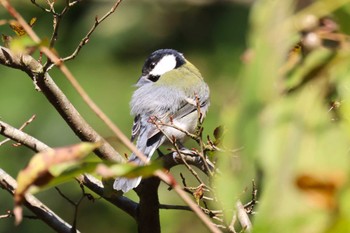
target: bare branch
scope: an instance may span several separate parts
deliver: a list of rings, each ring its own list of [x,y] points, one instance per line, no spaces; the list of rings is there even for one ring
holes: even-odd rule
[[[248,215],[249,214],[255,214],[254,209],[255,205],[258,203],[257,196],[257,192],[258,192],[255,182],[255,180],[252,180],[252,194],[251,194],[252,196],[251,201],[245,204],[244,207]]]
[[[103,159],[114,161],[122,161],[122,157],[115,151],[113,147],[105,141],[103,137],[98,134],[84,119],[52,79],[48,73],[42,74],[42,65],[36,61],[33,57],[26,55],[14,54],[8,49],[0,46],[0,63],[14,68],[23,70],[35,80],[37,85],[50,102],[56,109],[79,138],[84,141],[95,142],[102,142],[102,146],[96,150],[96,154]]]
[[[25,122],[19,129],[20,130],[22,130],[34,120],[36,116],[34,114],[30,119]],[[0,146],[1,146],[7,142],[11,140],[12,139],[7,138],[6,139],[1,142],[0,141]],[[15,145],[22,145],[19,143],[17,144]],[[1,128],[1,124],[0,122],[0,126]]]
[[[89,31],[86,35],[80,42],[78,46],[74,52],[69,56],[66,57],[62,59],[62,61],[66,61],[74,59],[79,53],[83,46],[88,43],[92,34],[98,26],[101,23],[112,14],[113,14],[119,5],[122,1],[123,0],[117,0],[112,7],[104,16],[99,19],[96,17],[93,25]]]
[[[173,146],[175,149],[174,153],[176,153],[181,156],[180,157],[183,163],[192,174],[197,180],[200,184],[204,184],[204,183],[198,175],[191,167],[184,158],[184,156],[180,149],[176,140],[176,139],[171,137],[170,135],[166,134],[162,127],[159,127],[165,125],[164,123],[155,117],[151,117],[150,120],[151,123],[155,125],[158,130],[167,138],[169,142],[171,142]],[[178,126],[177,128],[175,125],[176,129],[181,131],[181,132],[186,132],[189,134],[187,131],[182,131]],[[172,123],[171,125],[170,123],[170,127],[174,126]]]
[[[37,7],[46,12],[50,12],[54,13],[52,7],[53,6],[49,4],[50,8],[46,8],[37,3],[36,0],[31,0],[32,3]]]
[[[104,192],[104,188],[101,182],[91,175],[85,174],[78,177],[77,176],[77,180],[83,184],[95,193],[103,197],[103,198],[119,208],[128,214],[135,219],[137,218],[137,214],[138,204],[135,202],[126,197],[122,196],[105,196]]]
[[[174,210],[181,210],[192,211],[192,209],[187,206],[175,205],[159,204],[159,208],[161,209]]]
[[[248,233],[252,231],[252,224],[246,211],[243,205],[240,201],[237,201],[236,205],[237,211],[237,217],[243,229],[245,229]]]
[[[182,152],[182,156],[176,152],[172,152],[170,153],[165,155],[161,157],[163,164],[166,169],[169,169],[173,167],[178,165],[183,164],[183,159],[190,165],[192,165],[196,167],[206,174],[208,174],[208,171],[204,165],[202,160],[201,157],[197,156],[193,153],[186,153]],[[211,168],[214,169],[214,168],[215,167]]]
[[[87,197],[87,194],[86,196],[83,188],[82,189],[82,195],[77,202],[72,201],[72,200],[65,195],[58,187],[55,187],[55,188],[60,195],[71,204],[74,208],[74,216],[73,220],[72,229],[74,229],[75,230],[77,226],[78,213],[79,207],[85,197]],[[79,186],[83,187],[84,186],[82,184]]]
[[[92,176],[85,174],[87,175],[82,175],[76,178],[79,182],[83,184],[91,190],[97,194],[103,197],[108,201],[124,211],[134,218],[136,218],[136,211],[138,204],[125,197],[106,197],[104,193],[104,188],[101,182]],[[2,121],[0,121],[0,133],[4,136],[8,137],[15,141],[20,142],[25,146],[34,151],[39,152],[51,148],[37,139],[17,129]]]
[[[70,7],[69,4],[69,0],[68,3],[61,12],[62,13],[57,14],[53,14],[53,30],[50,41],[49,48],[53,48],[58,37],[58,31],[61,24],[61,22],[64,16],[68,11]],[[52,9],[54,9],[52,4],[51,10]],[[47,63],[50,64],[50,62]],[[53,10],[52,12],[54,12]]]
[[[47,224],[53,229],[58,232],[67,233],[71,233],[72,227],[68,223],[63,220],[45,205],[32,195],[27,193],[26,198],[26,202],[25,200],[24,205],[43,221]],[[16,181],[8,174],[4,170],[0,169],[0,187],[6,190],[12,195],[14,195],[14,192],[17,187]]]
[[[32,150],[36,152],[45,150],[49,148],[49,147],[40,141],[33,137],[25,133],[18,129],[17,129],[10,125],[2,121],[0,121],[0,134],[17,142],[18,142]]]

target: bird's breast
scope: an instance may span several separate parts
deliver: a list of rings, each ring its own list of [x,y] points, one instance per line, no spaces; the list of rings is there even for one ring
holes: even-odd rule
[[[171,123],[169,122],[167,126],[163,126],[162,129],[165,134],[170,138],[174,137],[181,142],[182,142],[186,139],[186,135],[187,136],[185,132],[194,133],[197,127],[198,115],[197,111],[195,111],[181,118],[177,118],[173,119]]]

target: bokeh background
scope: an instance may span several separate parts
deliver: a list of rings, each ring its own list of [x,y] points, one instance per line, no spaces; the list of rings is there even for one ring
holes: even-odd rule
[[[151,52],[160,48],[174,48],[181,52],[198,67],[211,89],[211,106],[204,125],[204,135],[210,135],[218,125],[225,125],[224,147],[227,153],[218,154],[221,174],[213,181],[219,197],[223,204],[227,220],[231,220],[233,207],[237,198],[247,201],[250,197],[251,179],[256,178],[259,194],[258,214],[254,219],[255,232],[296,232],[321,233],[350,232],[350,184],[349,180],[350,110],[350,44],[348,35],[350,31],[350,0],[251,1],[245,0],[171,0],[129,0],[123,2],[114,14],[99,26],[77,58],[67,64],[80,83],[95,101],[126,134],[130,135],[132,119],[129,113],[129,101],[144,61]],[[64,146],[79,142],[77,138],[24,73],[0,66],[0,116],[2,120],[18,127],[36,113],[36,119],[24,130],[52,147]],[[71,54],[93,23],[96,16],[101,16],[111,8],[112,1],[91,1],[81,2],[66,15],[59,32],[56,50],[63,57]],[[125,214],[101,199],[92,202],[85,200],[79,208],[78,229],[84,232],[133,232],[137,231],[135,222]],[[107,127],[91,112],[60,72],[54,69],[49,73],[88,122],[122,153],[128,153],[118,142]],[[190,212],[171,210],[161,210],[162,232],[207,232],[200,221]],[[0,166],[14,177],[33,155],[28,149],[7,143],[0,147]],[[28,21],[33,17],[38,17],[34,28],[41,38],[50,38],[52,29],[51,17],[27,1],[11,1]],[[54,190],[49,190],[36,194],[40,199],[68,222],[72,222],[75,209]],[[52,232],[42,221],[25,219],[18,227],[14,226],[12,218],[0,219],[0,232]],[[164,204],[183,204],[174,193],[160,186],[160,202]],[[58,187],[73,200],[78,200],[82,194],[74,181]],[[0,191],[0,215],[13,208],[12,198],[4,191]],[[0,25],[0,33],[7,35],[14,34],[8,25]],[[10,19],[5,11],[0,7],[0,19]],[[181,168],[171,170],[178,180]],[[128,197],[136,199],[135,193],[129,192]],[[294,47],[300,41],[302,49]]]

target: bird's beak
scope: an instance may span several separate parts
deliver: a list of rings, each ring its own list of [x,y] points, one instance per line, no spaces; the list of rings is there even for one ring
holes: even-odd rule
[[[138,80],[136,84],[136,86],[141,86],[145,84],[150,83],[150,80],[149,80],[147,75],[142,75]]]

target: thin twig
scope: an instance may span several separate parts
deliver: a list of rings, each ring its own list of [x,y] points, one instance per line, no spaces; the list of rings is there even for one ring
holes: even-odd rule
[[[51,4],[48,3],[48,5],[51,7],[48,9],[46,8],[37,3],[36,0],[31,0],[32,3],[37,7],[45,12],[51,13],[55,14],[54,10]]]
[[[174,140],[169,140],[170,137],[166,135],[162,129],[161,130],[160,126],[170,127],[175,129],[183,133],[187,136],[195,140],[200,146],[201,151],[196,154],[202,159],[205,168],[207,172],[206,173],[211,176],[213,175],[212,170],[209,166],[207,159],[205,155],[205,146],[202,139],[202,134],[203,128],[201,127],[202,123],[202,114],[198,96],[196,94],[196,103],[198,115],[197,125],[198,129],[196,134],[193,134],[182,128],[177,126],[178,125],[173,124],[173,122],[170,118],[170,123],[166,123],[159,119],[155,118],[156,117],[151,118],[151,122],[156,125],[157,128],[167,137],[170,142],[173,142],[173,144],[176,149],[176,151],[179,151],[177,146],[175,144]],[[200,183],[201,182],[198,176],[194,170],[188,165],[186,159],[185,161],[181,153],[179,153],[181,158],[184,162],[185,165],[197,179]]]
[[[20,131],[21,129],[21,131],[35,119],[36,115],[33,115],[31,118],[24,123],[22,125],[19,129]],[[0,146],[1,146],[12,139],[8,138],[6,138],[6,139],[1,142],[0,141]],[[15,144],[13,145],[15,146],[22,145],[19,143]]]
[[[71,233],[72,226],[71,226],[57,215],[44,204],[32,195],[27,193],[25,200],[24,205],[43,221],[47,224],[53,229],[58,232],[67,233]],[[8,174],[4,170],[0,168],[0,187],[6,190],[12,195],[14,195],[14,192],[17,187],[16,181]]]
[[[6,214],[0,215],[0,219],[9,218],[14,216],[14,214],[10,211],[12,210],[8,210],[7,209]]]
[[[196,141],[198,140],[198,136],[189,132],[186,130],[174,124],[170,121],[170,123],[165,123],[159,120],[158,124],[161,126],[164,126],[173,128],[183,133],[187,136],[195,140]]]
[[[151,117],[150,119],[150,123],[154,124],[161,133],[166,137],[168,141],[172,143],[173,147],[175,148],[175,152],[179,154],[182,161],[188,170],[190,171],[200,184],[204,184],[204,183],[199,176],[189,164],[188,164],[183,155],[180,151],[180,147],[179,149],[176,139],[177,138],[173,138],[166,134],[164,130],[159,126],[161,126],[163,125],[160,120],[159,120],[155,117]]]
[[[213,176],[213,174],[207,162],[207,157],[205,154],[204,148],[205,148],[202,138],[203,127],[202,126],[203,118],[203,114],[201,110],[201,106],[199,98],[197,94],[195,95],[196,99],[196,103],[198,116],[197,120],[198,136],[198,141],[197,141],[200,146],[201,151],[199,154],[203,162],[205,167],[208,171],[209,176]]]
[[[228,225],[228,230],[233,233],[236,233],[235,227],[234,227],[236,223],[237,219],[237,215],[236,212],[234,212],[229,226]]]
[[[76,177],[76,178],[80,183],[87,187],[92,191],[103,198],[122,210],[136,220],[137,219],[138,203],[135,202],[124,196],[110,195],[112,196],[106,196],[105,190],[102,184],[102,182],[91,175],[87,174],[86,174]]]
[[[159,208],[161,209],[174,210],[181,210],[192,211],[192,209],[187,206],[177,205],[171,205],[163,204],[159,204]]]
[[[197,172],[189,165],[180,151],[177,145],[174,145],[176,149],[176,152],[179,153],[181,158],[183,162],[186,167],[197,180],[200,184],[205,185],[205,184],[199,176]]]
[[[224,222],[224,220],[219,216],[222,216],[222,211],[220,210],[210,210],[205,208],[201,208],[203,212],[207,214],[207,215],[213,219],[214,219],[219,222]],[[179,205],[175,205],[159,204],[159,208],[161,209],[174,210],[178,210],[193,211],[190,207],[186,206]]]
[[[103,16],[99,19],[96,15],[95,21],[93,25],[86,35],[80,42],[76,49],[71,55],[61,59],[63,60],[61,61],[66,61],[74,59],[79,53],[83,46],[88,43],[92,34],[98,26],[101,23],[112,14],[113,14],[119,5],[122,1],[123,0],[120,0],[116,1],[110,10]]]
[[[37,152],[38,151],[43,151],[49,149],[49,147],[40,141],[18,129],[17,129],[10,125],[2,121],[0,121],[0,134],[6,137],[24,145],[25,146]]]
[[[257,198],[257,193],[258,191],[254,180],[252,180],[252,194],[251,194],[252,196],[251,201],[245,204],[244,207],[248,215],[249,214],[253,214],[255,213],[254,210],[255,205],[258,203]]]
[[[48,73],[42,74],[42,65],[32,57],[28,55],[14,54],[8,49],[0,46],[0,63],[10,67],[22,70],[28,74],[31,77],[36,76],[37,84],[50,103],[51,103],[77,136],[83,141],[96,142],[100,142],[103,144],[94,152],[102,159],[122,162],[123,159],[108,142],[89,125],[72,104],[67,97],[56,84]]]
[[[11,210],[8,210],[6,211],[7,213],[3,215],[0,215],[0,219],[11,218],[15,216]],[[38,216],[34,215],[23,215],[23,218],[35,220],[39,219]]]
[[[52,4],[51,8],[53,13],[53,30],[50,41],[49,48],[53,48],[58,37],[58,31],[61,24],[61,22],[64,16],[68,11],[70,8],[69,1],[66,1],[66,5],[60,13],[56,14],[54,12],[54,8]],[[44,70],[46,70],[45,68],[49,66],[50,62],[48,60],[48,63],[43,67],[45,67]],[[54,5],[54,2],[53,3]]]
[[[60,195],[71,204],[74,208],[74,215],[72,227],[74,229],[76,229],[77,225],[78,213],[79,207],[80,205],[87,195],[85,195],[85,192],[83,188],[81,188],[82,192],[82,194],[78,201],[75,202],[73,201],[69,198],[57,187],[55,187],[55,188]],[[83,187],[82,185],[79,187]]]
[[[186,180],[182,173],[180,171],[180,176],[182,180],[183,186],[186,187],[187,187]]]
[[[116,196],[110,197],[106,197],[104,192],[104,188],[101,182],[92,176],[87,174],[76,177],[79,183],[83,184],[98,195],[99,195],[128,214],[132,217],[136,219],[137,203],[134,202],[127,198],[122,196],[120,197]],[[15,141],[19,142],[35,152],[40,152],[49,149],[50,147],[46,145],[42,142],[35,138],[23,132],[4,122],[0,121],[0,134],[6,137],[8,137]]]
[[[240,201],[237,201],[236,205],[237,213],[237,217],[243,229],[245,229],[245,231],[249,233],[250,232],[252,231],[252,225],[248,215],[244,207]]]
[[[77,204],[65,195],[58,187],[54,187],[57,192],[58,192],[61,197],[62,197],[67,201],[73,206],[76,206]]]

